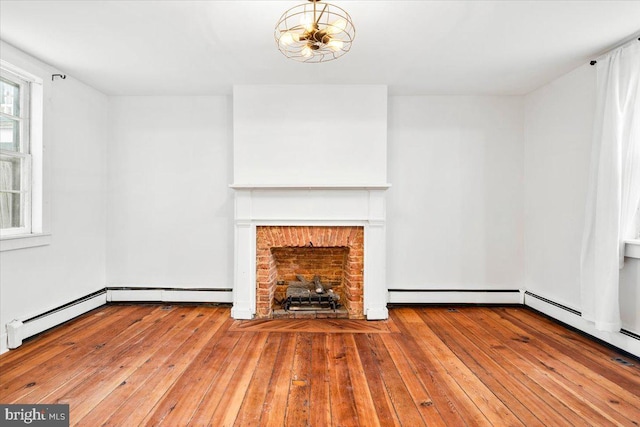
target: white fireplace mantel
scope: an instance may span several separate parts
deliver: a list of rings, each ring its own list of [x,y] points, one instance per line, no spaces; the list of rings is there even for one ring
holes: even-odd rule
[[[359,225],[364,227],[364,313],[368,320],[388,319],[387,305],[385,223],[385,191],[390,188],[390,184],[370,185],[263,185],[234,184],[229,186],[235,190],[235,243],[234,266],[234,291],[232,317],[236,319],[252,319],[256,311],[256,227],[272,225],[305,226],[348,226]]]

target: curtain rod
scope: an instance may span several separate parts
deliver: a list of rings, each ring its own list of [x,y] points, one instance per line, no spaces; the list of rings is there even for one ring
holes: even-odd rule
[[[623,46],[629,43],[634,40],[630,40],[627,42],[625,42],[618,46],[611,49],[607,52],[604,53],[598,56],[602,56],[609,52],[613,51],[613,50]],[[597,60],[592,60],[588,63],[592,66],[593,66],[597,64]],[[638,40],[636,41],[640,41],[640,37],[636,39]]]

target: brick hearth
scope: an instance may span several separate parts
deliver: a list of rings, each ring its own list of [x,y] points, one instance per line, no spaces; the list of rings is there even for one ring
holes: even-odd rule
[[[340,300],[351,319],[363,319],[364,228],[360,226],[257,226],[256,231],[256,268],[257,296],[256,317],[260,319],[273,318],[274,298],[283,299],[284,287],[276,283],[296,280],[295,275],[300,274],[310,281],[316,273],[323,281],[333,286],[334,291],[340,295]]]

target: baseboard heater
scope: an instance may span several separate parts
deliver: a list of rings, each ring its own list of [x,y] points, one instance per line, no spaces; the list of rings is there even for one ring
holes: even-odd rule
[[[389,304],[497,304],[501,305],[508,304],[522,304],[522,293],[519,289],[503,290],[497,290],[493,289],[483,290],[470,290],[448,289],[429,290],[399,289],[389,289]]]
[[[532,297],[537,299],[541,301],[554,306],[577,316],[582,316],[582,313],[579,311],[558,303],[538,295],[528,291],[525,292],[525,297]],[[640,335],[633,332],[625,329],[621,329],[620,333],[635,339],[636,340],[640,341]],[[524,304],[526,305],[530,306],[532,305]]]
[[[620,332],[625,335],[640,341],[640,335],[625,329],[621,329]]]
[[[579,316],[583,314],[579,311],[571,308],[565,305],[560,304],[551,300],[538,295],[528,291],[525,291],[525,302],[527,296],[535,298],[546,303],[554,306],[573,314]]]
[[[88,295],[24,320],[14,320],[7,324],[7,345],[10,350],[19,347],[24,339],[28,338],[72,319],[107,303],[107,290],[103,289]]]
[[[596,330],[593,324],[582,318],[582,312],[531,292],[525,290],[524,295],[524,305],[544,315],[568,328],[583,334],[600,343],[624,354],[640,359],[640,335],[625,329],[621,329],[619,333],[605,332]]]
[[[164,288],[142,287],[107,287],[107,302],[183,302],[206,303],[233,303],[233,294],[231,288]]]
[[[160,302],[228,303],[232,303],[232,289],[228,288],[219,289],[201,288],[153,288],[107,287],[75,300],[32,317],[22,320],[14,320],[6,325],[7,335],[7,346],[10,350],[20,346],[23,340],[68,321],[110,302]]]

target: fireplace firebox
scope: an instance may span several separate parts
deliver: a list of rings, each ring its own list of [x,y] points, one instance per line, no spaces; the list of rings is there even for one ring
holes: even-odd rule
[[[257,302],[256,317],[262,319],[272,318],[277,311],[287,299],[302,306],[312,308],[315,303],[318,310],[329,308],[335,311],[338,304],[344,307],[348,318],[357,319],[364,319],[363,304],[364,232],[362,226],[258,226],[256,230],[256,297]],[[303,295],[307,283],[316,283],[323,287],[323,292],[313,292]],[[298,291],[291,290],[287,294],[287,288],[293,283],[302,283]],[[290,310],[292,305],[287,303],[285,309]],[[307,301],[303,298],[307,294]]]

